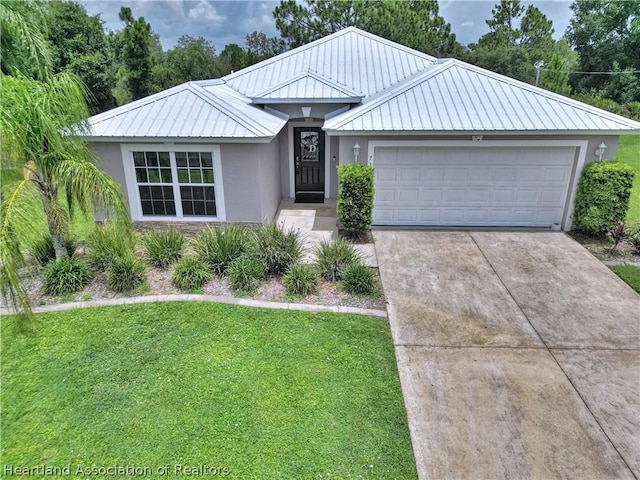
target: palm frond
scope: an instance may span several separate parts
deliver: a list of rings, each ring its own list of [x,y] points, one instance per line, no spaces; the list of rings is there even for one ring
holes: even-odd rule
[[[23,207],[29,202],[24,198],[33,197],[32,183],[26,179],[19,182],[7,196],[2,195],[0,207],[0,293],[6,304],[11,306],[23,315],[31,317],[31,310],[29,296],[19,276],[19,272],[25,265],[25,261],[21,251],[19,239],[27,236],[32,224],[31,220],[30,209]]]
[[[130,225],[130,218],[124,194],[119,184],[110,176],[94,164],[84,159],[72,157],[66,157],[64,161],[59,162],[52,172],[64,187],[68,195],[72,198],[74,203],[82,209],[91,204],[98,207],[115,221]]]

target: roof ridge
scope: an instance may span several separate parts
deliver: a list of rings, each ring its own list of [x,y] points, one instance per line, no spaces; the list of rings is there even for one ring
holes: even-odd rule
[[[447,61],[442,63],[435,63],[411,76],[370,97],[366,102],[340,116],[340,122],[330,127],[337,128],[372,109],[404,93],[415,85],[448,69],[455,65],[451,62]]]
[[[258,99],[268,95],[280,89],[306,78],[310,78],[324,84],[329,87],[339,91],[352,97],[363,97],[363,94],[351,89],[345,85],[343,85],[315,71],[308,69],[308,70],[285,80],[284,81],[269,88],[249,98]]]
[[[580,109],[590,113],[606,117],[607,119],[618,122],[631,122],[631,125],[635,124],[637,128],[640,128],[640,122],[628,118],[565,96],[527,83],[483,68],[457,59],[451,59],[452,66],[456,65],[466,69],[516,87],[524,89],[536,95],[552,99],[571,107]]]
[[[286,57],[288,57],[317,45],[321,44],[348,33],[352,27],[348,27],[328,35],[315,40],[309,43],[305,44],[272,57],[227,75],[221,78],[226,82],[228,79],[232,79],[245,74]]]
[[[187,89],[188,89],[190,82],[186,82],[167,89],[120,106],[104,112],[91,116],[88,120],[92,123],[101,122],[109,119],[113,117],[145,106],[158,100],[159,99],[168,97],[179,93]]]
[[[437,58],[406,46],[392,41],[353,26],[349,26],[333,33],[270,58],[222,77],[222,80],[225,81],[233,79],[262,67],[311,48],[352,32],[384,44],[391,47],[396,48],[415,55],[420,56],[427,60],[434,62]]]
[[[232,112],[228,104],[223,99],[216,96],[202,87],[194,82],[189,82],[189,90],[203,100],[221,111],[229,118],[241,124],[245,128],[255,134],[264,136],[269,134],[264,129],[256,127],[243,113],[238,111]]]

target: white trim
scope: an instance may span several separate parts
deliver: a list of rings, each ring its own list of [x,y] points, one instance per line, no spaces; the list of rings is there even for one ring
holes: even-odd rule
[[[219,145],[203,144],[184,144],[137,143],[133,144],[121,144],[121,153],[127,193],[132,221],[161,221],[184,222],[226,222],[225,200],[222,174],[221,153]],[[212,152],[216,206],[217,217],[211,217],[181,216],[181,209],[180,196],[176,195],[177,175],[175,167],[175,151],[194,152]],[[176,216],[143,216],[132,156],[132,151],[153,151],[157,152],[164,151],[170,152],[171,165],[174,178],[173,188],[176,205]]]
[[[330,171],[331,164],[330,157],[330,136],[325,133],[324,140],[325,165],[325,199],[330,198],[330,176],[331,178]]]
[[[347,131],[331,129],[325,129],[325,132],[335,136],[472,136],[476,135],[509,136],[554,136],[559,135],[607,136],[636,135],[640,134],[640,129],[636,130],[527,130],[398,130],[353,130]]]
[[[393,141],[369,141],[367,151],[368,164],[375,167],[375,147],[463,147],[473,148],[508,147],[572,147],[577,149],[578,155],[574,159],[572,167],[574,174],[569,180],[564,203],[562,230],[567,231],[571,230],[575,199],[575,192],[579,178],[585,163],[588,146],[588,140],[484,140],[480,141],[464,140],[397,140]]]
[[[316,121],[305,122],[288,122],[288,165],[290,198],[295,198],[295,174],[293,166],[294,162],[294,144],[293,131],[294,127],[322,127],[323,123]],[[325,137],[325,179],[326,177],[326,149],[327,151],[326,142],[326,134]],[[327,190],[325,184],[325,196]]]
[[[120,143],[143,142],[149,144],[153,142],[157,142],[161,144],[169,142],[179,144],[189,145],[193,142],[199,142],[199,144],[207,144],[210,146],[214,144],[227,143],[238,143],[243,144],[248,143],[252,144],[261,143],[270,143],[277,135],[280,131],[272,136],[264,137],[226,137],[168,137],[164,136],[160,137],[154,137],[150,136],[144,137],[101,136],[82,136],[84,141],[98,143]]]

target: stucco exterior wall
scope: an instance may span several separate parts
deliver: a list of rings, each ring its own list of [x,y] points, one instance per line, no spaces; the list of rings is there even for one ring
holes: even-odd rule
[[[261,223],[269,223],[273,221],[277,212],[280,202],[282,198],[280,186],[281,185],[280,144],[277,138],[267,145],[260,145],[261,149],[259,150],[260,156],[258,160],[259,166],[259,178],[261,197],[260,203],[261,207]]]
[[[286,127],[282,129],[277,138],[279,145],[280,175],[280,188],[281,198],[290,198],[290,189],[289,170],[290,166],[289,149],[289,144],[290,138],[289,133],[289,129]]]
[[[127,200],[127,208],[129,208],[128,198],[121,152],[120,143],[95,143],[90,146],[98,158],[98,166],[108,173],[121,187]],[[106,219],[105,213],[98,209],[95,210],[95,220],[102,221]]]
[[[361,148],[358,158],[358,163],[366,164],[368,160],[367,156],[368,144],[369,141],[389,141],[396,140],[400,141],[431,140],[441,140],[454,141],[459,140],[470,141],[472,135],[445,135],[423,136],[404,135],[402,136],[388,136],[379,135],[375,136],[341,136],[339,142],[339,164],[354,163],[353,147],[357,142]],[[587,140],[588,144],[586,158],[586,162],[590,162],[598,160],[595,154],[596,148],[603,142],[608,146],[602,160],[609,160],[615,158],[615,154],[618,146],[618,136],[591,136],[557,135],[550,136],[526,135],[519,136],[507,135],[483,135],[483,140],[507,140],[511,141],[524,140]]]
[[[264,223],[271,222],[277,210],[281,198],[280,189],[280,181],[279,142],[275,139],[268,144],[221,144],[221,151],[223,178],[225,193],[226,218],[227,222],[252,222]]]

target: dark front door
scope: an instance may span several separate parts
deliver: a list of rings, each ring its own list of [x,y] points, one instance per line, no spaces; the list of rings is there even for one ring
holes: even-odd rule
[[[324,134],[320,127],[298,127],[294,129],[294,158],[295,180],[295,202],[313,202],[322,203],[324,200],[324,183],[325,179],[324,168]]]

